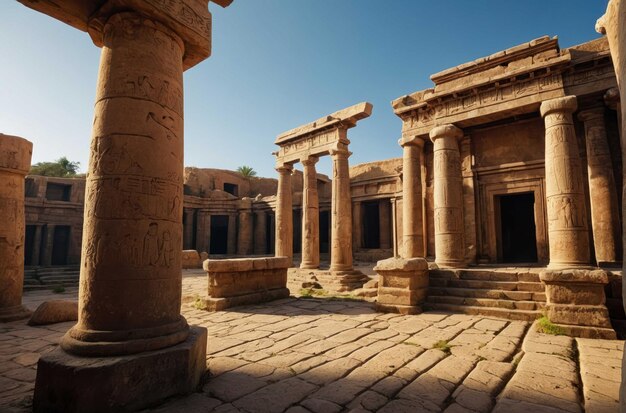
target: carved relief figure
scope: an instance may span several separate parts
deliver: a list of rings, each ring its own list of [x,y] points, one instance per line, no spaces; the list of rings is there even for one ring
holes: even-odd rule
[[[144,238],[143,249],[143,261],[144,265],[149,265],[154,266],[158,265],[159,261],[159,256],[160,252],[158,236],[158,223],[151,223],[147,232]]]

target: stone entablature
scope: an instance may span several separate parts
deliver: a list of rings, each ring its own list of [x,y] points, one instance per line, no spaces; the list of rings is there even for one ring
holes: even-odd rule
[[[435,88],[423,90],[394,100],[392,104],[395,113],[403,119],[402,141],[407,142],[418,136],[427,135],[432,128],[439,124],[455,124],[460,127],[470,126],[537,109],[541,102],[548,99],[564,96],[562,73],[571,61],[571,57],[568,51],[559,51],[557,38],[542,37],[525,44],[499,52],[491,56],[442,72],[431,77],[435,84]]]

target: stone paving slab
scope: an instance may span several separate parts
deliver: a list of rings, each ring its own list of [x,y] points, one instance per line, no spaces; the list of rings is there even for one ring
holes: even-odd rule
[[[206,327],[209,332],[207,351],[208,378],[198,393],[176,399],[150,411],[161,413],[196,412],[287,412],[291,413],[322,412],[436,412],[457,413],[495,412],[616,412],[623,342],[581,339],[538,334],[528,323],[481,316],[432,312],[410,316],[376,313],[371,303],[352,301],[331,301],[323,299],[300,299],[292,297],[273,302],[210,313],[195,308],[193,299],[186,299],[182,311],[190,323]],[[32,328],[20,321],[0,325],[0,412],[30,412],[37,361],[40,355],[54,349],[72,322]],[[189,297],[204,294],[207,278],[198,274],[183,277],[183,289]],[[47,299],[58,298],[54,293],[40,291],[26,294],[24,301],[30,308]],[[65,293],[63,298],[76,297],[76,290]]]

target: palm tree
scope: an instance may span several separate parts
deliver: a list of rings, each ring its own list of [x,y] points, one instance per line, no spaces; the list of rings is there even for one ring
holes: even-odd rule
[[[243,176],[247,178],[254,177],[257,175],[257,172],[251,167],[244,165],[237,168],[237,172],[241,174]]]

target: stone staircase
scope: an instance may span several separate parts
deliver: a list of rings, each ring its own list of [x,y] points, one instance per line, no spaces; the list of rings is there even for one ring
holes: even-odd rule
[[[513,269],[482,269],[473,269],[443,270],[439,269],[430,270],[430,283],[428,295],[424,306],[424,310],[437,310],[506,318],[516,320],[533,320],[540,317],[546,301],[545,288],[540,282],[538,270],[521,268]]]
[[[79,277],[80,269],[78,265],[73,266],[36,267],[28,267],[25,269],[24,280],[24,291],[49,290],[59,287],[77,287],[79,282]]]

